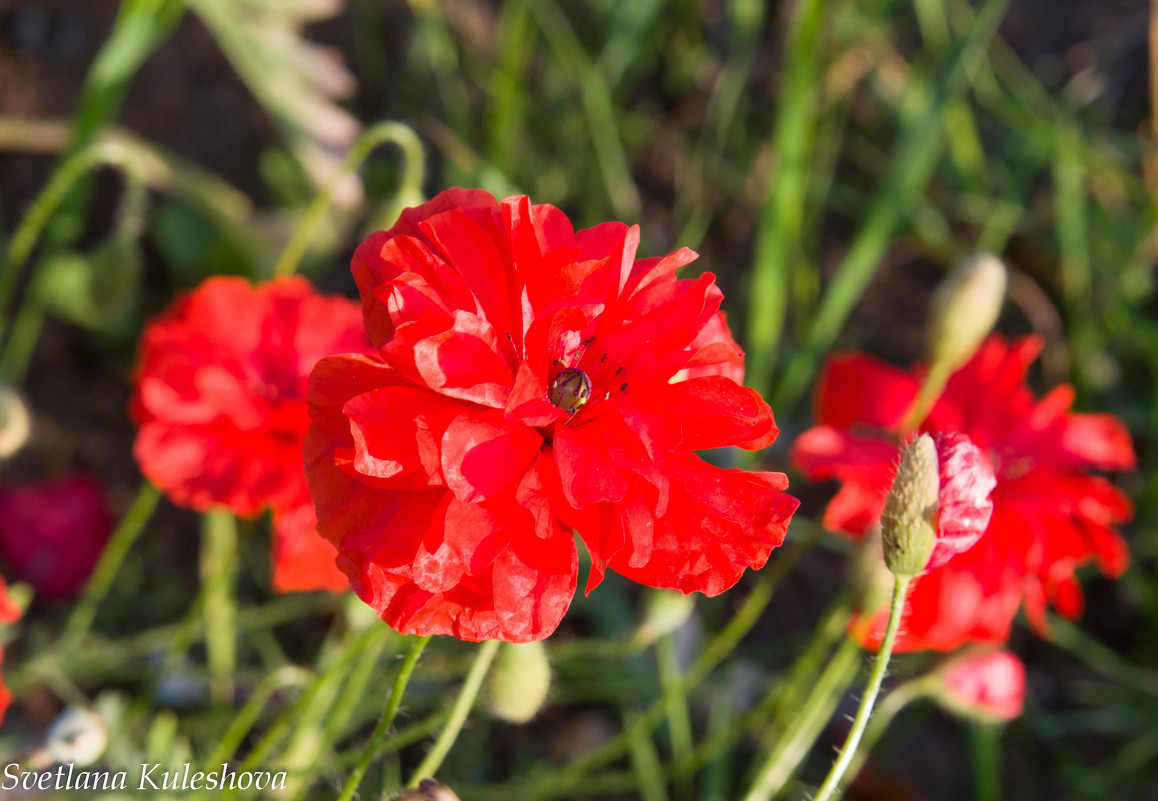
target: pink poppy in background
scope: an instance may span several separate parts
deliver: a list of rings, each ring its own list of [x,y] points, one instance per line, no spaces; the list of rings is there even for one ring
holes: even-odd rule
[[[0,485],[0,554],[11,575],[32,585],[38,596],[52,600],[66,600],[76,597],[91,573],[112,531],[112,521],[103,486],[94,478],[87,475],[74,474],[51,478],[34,484],[20,485]]]

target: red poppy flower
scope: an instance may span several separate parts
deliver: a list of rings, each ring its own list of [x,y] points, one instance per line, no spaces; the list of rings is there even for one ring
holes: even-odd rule
[[[1136,462],[1128,432],[1119,420],[1107,414],[1081,414],[1070,411],[1074,390],[1062,385],[1037,401],[1025,383],[1025,373],[1043,345],[1035,336],[1010,344],[995,335],[951,379],[921,429],[926,432],[965,433],[991,462],[996,479],[990,524],[975,545],[915,580],[897,648],[951,650],[968,641],[1005,641],[1013,618],[1023,601],[1031,621],[1041,629],[1048,603],[1070,618],[1080,614],[1083,596],[1074,574],[1077,567],[1094,560],[1108,577],[1118,576],[1128,564],[1127,548],[1112,526],[1129,519],[1133,511],[1127,496],[1090,470],[1127,470]],[[907,373],[863,354],[845,354],[830,359],[821,378],[816,409],[819,425],[802,434],[793,447],[792,459],[811,480],[838,479],[842,485],[823,516],[826,527],[860,535],[878,522],[892,475],[900,424],[917,394],[921,372]],[[871,638],[875,643],[883,627],[883,612]]]
[[[367,332],[380,357],[342,356],[321,360],[311,378],[312,427],[306,439],[307,472],[322,534],[333,542],[354,589],[394,628],[412,633],[449,633],[463,639],[537,640],[553,631],[569,604],[576,584],[575,528],[593,557],[587,590],[596,586],[608,568],[647,585],[716,594],[736,583],[745,568],[760,568],[780,541],[797,502],[784,494],[785,476],[715,468],[693,454],[698,449],[728,446],[763,448],[778,434],[770,410],[757,394],[720,373],[735,370],[740,355],[717,309],[722,298],[711,275],[677,281],[673,272],[696,257],[690,250],[636,262],[639,229],[614,222],[576,233],[560,210],[515,196],[500,202],[484,191],[453,189],[402,215],[394,229],[373,235],[356,252],[352,269],[362,294]]]
[[[306,399],[309,372],[320,358],[333,353],[368,350],[357,304],[344,298],[319,296],[304,278],[283,278],[256,287],[241,278],[217,277],[208,279],[145,327],[130,412],[140,428],[133,450],[144,474],[178,504],[201,512],[220,504],[243,516],[255,515],[268,505],[275,510],[275,586],[281,589],[344,588],[348,585],[315,533],[308,530],[309,503],[300,448],[309,423]]]
[[[1009,721],[1021,715],[1024,706],[1026,687],[1025,666],[1016,656],[1006,651],[967,654],[954,659],[937,672],[941,688],[940,699],[947,707],[959,713],[989,721]]]
[[[15,576],[30,583],[38,595],[48,599],[58,600],[74,598],[91,573],[111,532],[112,520],[106,502],[103,488],[96,479],[85,475],[68,475],[25,486],[0,486],[0,555]]]

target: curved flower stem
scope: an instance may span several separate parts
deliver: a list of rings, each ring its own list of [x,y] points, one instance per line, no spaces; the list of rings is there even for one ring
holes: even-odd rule
[[[160,493],[154,485],[147,482],[142,485],[133,504],[118,525],[105,546],[91,576],[85,586],[81,597],[68,621],[62,641],[66,650],[81,639],[89,631],[100,603],[107,594],[129,551],[147,524],[160,499]]]
[[[423,779],[432,778],[449,752],[462,728],[501,643],[499,640],[487,640],[482,644],[451,710],[447,724],[422,762],[412,775],[407,785],[408,789],[416,788]]]
[[[887,626],[863,697],[840,755],[814,797],[813,801],[827,801],[832,798],[845,772],[852,761],[870,716],[890,659],[911,578],[897,576]]]
[[[875,745],[900,711],[916,700],[927,697],[931,694],[931,688],[936,686],[928,680],[927,675],[899,686],[883,699],[872,716],[866,728],[861,742],[846,772],[846,776],[855,777]]]
[[[321,223],[337,189],[352,173],[356,171],[375,148],[386,143],[396,144],[403,152],[404,159],[402,176],[398,194],[402,196],[420,191],[425,171],[425,159],[421,141],[410,127],[398,122],[384,122],[367,129],[354,143],[327,184],[316,194],[304,213],[273,269],[273,276],[290,275],[296,270],[314,234]]]
[[[752,786],[743,801],[767,801],[777,795],[791,777],[831,716],[842,694],[855,676],[859,664],[860,648],[855,640],[846,637],[814,684],[812,690],[799,709],[798,713],[762,765]]]
[[[343,789],[338,801],[350,801],[356,792],[374,756],[378,753],[386,739],[387,734],[396,716],[408,683],[420,656],[431,638],[430,634],[415,640],[405,658],[390,694],[382,717],[377,724],[366,747],[362,752]]]
[[[904,436],[918,429],[930,412],[946,386],[951,373],[948,364],[939,361],[931,364],[928,372],[922,384],[916,397],[903,418],[900,430]]]
[[[19,275],[19,271],[35,247],[46,224],[72,188],[85,173],[101,165],[118,166],[128,177],[131,184],[141,184],[143,179],[139,165],[121,145],[106,141],[99,141],[85,147],[66,160],[54,174],[46,187],[36,198],[13,235],[0,265],[0,334],[3,334],[3,320]]]

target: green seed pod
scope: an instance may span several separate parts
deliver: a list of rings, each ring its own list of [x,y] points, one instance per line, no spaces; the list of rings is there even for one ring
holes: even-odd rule
[[[1004,298],[1007,282],[1007,271],[1002,261],[992,254],[983,253],[971,256],[958,263],[947,275],[934,295],[930,320],[929,346],[932,363],[948,374],[967,362],[996,323]]]
[[[536,715],[546,699],[551,683],[551,671],[546,650],[541,641],[520,644],[502,643],[489,679],[489,705],[491,713],[497,718],[513,723],[526,723]]]
[[[936,528],[939,488],[939,467],[935,444],[929,435],[923,434],[902,450],[901,459],[882,514],[882,539],[885,562],[892,573],[899,578],[912,578],[925,569],[936,543]]]
[[[581,369],[572,367],[560,370],[552,382],[549,393],[549,399],[553,405],[573,414],[587,402],[592,393],[592,383],[588,375]]]

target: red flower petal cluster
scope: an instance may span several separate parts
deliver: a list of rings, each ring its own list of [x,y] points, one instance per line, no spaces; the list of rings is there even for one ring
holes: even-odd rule
[[[1063,385],[1037,400],[1025,383],[1026,372],[1043,345],[1034,336],[1012,343],[993,335],[951,379],[921,428],[926,432],[965,433],[990,461],[998,483],[992,492],[993,512],[987,529],[975,545],[919,577],[912,588],[897,647],[902,650],[951,650],[969,641],[996,642],[1007,639],[1012,620],[1023,601],[1033,625],[1044,628],[1047,603],[1071,618],[1081,614],[1082,592],[1074,574],[1077,567],[1094,560],[1108,577],[1118,576],[1128,564],[1127,548],[1112,526],[1130,519],[1133,510],[1128,498],[1105,479],[1088,471],[1130,469],[1136,462],[1129,435],[1122,423],[1111,415],[1072,413],[1073,389]],[[860,535],[878,522],[891,481],[900,425],[917,394],[922,377],[919,370],[910,374],[861,353],[835,356],[826,365],[817,396],[816,415],[820,424],[801,435],[793,447],[792,461],[812,480],[838,479],[842,485],[823,516],[826,527]],[[959,512],[942,509],[942,520],[960,517]],[[883,616],[872,638],[879,639]]]
[[[1009,721],[1021,715],[1024,706],[1026,687],[1025,668],[1021,660],[1007,651],[996,651],[978,654],[969,654],[953,660],[938,672],[942,693],[941,700],[949,707],[960,713],[991,721]]]
[[[274,587],[279,591],[315,589],[346,590],[344,575],[333,566],[333,550],[316,536],[300,451],[309,422],[306,399],[309,372],[318,360],[333,353],[368,350],[357,304],[344,298],[320,296],[306,280],[294,277],[275,280],[256,287],[240,277],[213,277],[179,299],[144,329],[130,412],[140,427],[133,451],[144,474],[175,503],[201,512],[220,504],[243,516],[258,515],[267,505],[274,510]]]
[[[91,476],[77,474],[53,478],[36,484],[20,486],[0,486],[0,552],[6,565],[17,578],[28,581],[39,596],[56,601],[74,598],[91,573],[111,532],[112,520],[101,484]]]
[[[13,623],[21,617],[21,609],[9,598],[6,585],[2,577],[0,579],[0,624],[6,624]],[[0,679],[0,722],[2,722],[11,700],[11,693]],[[0,648],[0,665],[3,661],[3,648]]]
[[[635,260],[639,228],[609,222],[577,233],[560,210],[515,196],[500,202],[484,191],[453,189],[403,214],[394,229],[370,237],[355,253],[353,271],[362,295],[367,330],[379,357],[339,356],[320,361],[311,378],[312,427],[306,439],[307,472],[322,534],[334,543],[354,589],[394,628],[411,633],[448,633],[468,641],[495,638],[518,642],[540,639],[553,632],[573,597],[577,576],[576,529],[593,557],[588,590],[597,585],[608,568],[647,585],[716,595],[736,583],[745,568],[760,568],[781,540],[797,502],[780,492],[788,484],[782,474],[718,469],[695,456],[694,450],[724,446],[765,447],[777,434],[770,409],[757,394],[733,381],[741,356],[718,310],[721,298],[712,275],[678,281],[673,272],[696,257],[685,249],[661,258]]]

